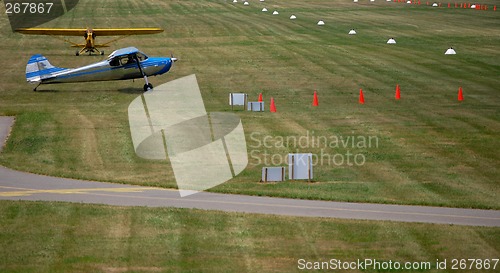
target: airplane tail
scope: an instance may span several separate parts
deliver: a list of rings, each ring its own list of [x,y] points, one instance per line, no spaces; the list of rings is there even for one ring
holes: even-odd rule
[[[56,67],[50,64],[46,57],[45,57],[40,54],[36,54],[31,57],[27,64],[26,69],[26,78],[27,82],[32,83],[39,83],[46,79],[54,77],[56,73],[66,70],[66,68],[62,68]]]

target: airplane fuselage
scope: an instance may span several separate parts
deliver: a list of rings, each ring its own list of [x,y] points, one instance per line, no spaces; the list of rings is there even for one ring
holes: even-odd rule
[[[86,34],[84,36],[86,42],[85,44],[85,48],[90,49],[96,48],[95,47],[95,36],[91,30],[89,29],[87,29]]]
[[[52,75],[53,77],[41,80],[43,84],[62,83],[84,82],[95,81],[102,81],[119,80],[134,79],[143,77],[136,63],[132,63],[123,65],[118,65],[114,66],[110,64],[110,60],[105,60],[100,62],[77,68],[63,70]],[[163,74],[169,71],[173,62],[171,58],[152,57],[140,62],[143,72],[148,76],[154,76]]]

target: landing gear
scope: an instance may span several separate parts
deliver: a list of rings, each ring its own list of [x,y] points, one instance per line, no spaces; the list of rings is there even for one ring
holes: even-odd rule
[[[143,88],[145,92],[146,91],[151,90],[153,89],[153,85],[150,83],[146,84],[145,84]]]
[[[77,56],[78,56],[86,52],[85,49],[85,47],[80,50],[77,50],[75,54]]]
[[[96,52],[101,55],[104,55],[104,51],[101,51],[96,48],[92,48],[90,52],[93,53],[91,52]]]
[[[94,53],[96,52],[100,55],[104,55],[104,51],[100,51],[96,48],[89,48],[84,47],[80,50],[77,50],[75,53],[76,56],[79,56],[85,53],[88,53],[89,56],[91,56],[93,52]]]
[[[143,70],[141,66],[140,61],[137,56],[136,54],[132,57],[134,58],[136,62],[140,72],[144,78],[145,82],[144,88],[143,86],[144,91],[152,90],[153,89],[153,85],[150,83],[149,82],[146,74]]]

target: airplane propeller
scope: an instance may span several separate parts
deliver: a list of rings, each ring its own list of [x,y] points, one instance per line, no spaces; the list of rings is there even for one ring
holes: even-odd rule
[[[175,57],[174,57],[173,53],[171,51],[170,57],[171,55],[171,59],[174,63],[179,59]]]

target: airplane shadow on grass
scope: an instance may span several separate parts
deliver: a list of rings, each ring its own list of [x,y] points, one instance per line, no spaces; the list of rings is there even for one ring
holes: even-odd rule
[[[144,92],[142,88],[138,88],[128,87],[129,88],[124,88],[118,89],[118,92],[126,94],[143,94]]]
[[[73,89],[69,90],[65,89],[40,89],[40,88],[33,92],[42,93],[61,93],[66,92],[81,93],[102,92],[118,92],[124,94],[143,94],[144,92],[142,88],[140,87],[135,88],[133,87],[126,87],[128,88],[112,89],[107,88],[99,89],[94,88],[90,89]]]

